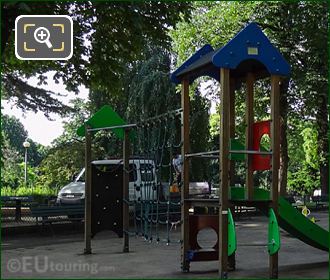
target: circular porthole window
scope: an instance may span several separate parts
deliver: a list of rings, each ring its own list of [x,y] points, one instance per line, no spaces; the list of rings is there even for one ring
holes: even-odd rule
[[[197,235],[197,242],[199,246],[203,249],[211,249],[217,244],[218,238],[217,232],[212,228],[208,227],[200,230]]]

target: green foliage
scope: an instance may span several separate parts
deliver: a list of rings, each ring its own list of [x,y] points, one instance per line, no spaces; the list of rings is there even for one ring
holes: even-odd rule
[[[171,66],[170,54],[165,50],[161,48],[156,48],[154,47],[149,50],[145,50],[149,53],[148,59],[139,62],[131,69],[126,88],[128,99],[126,114],[129,121],[133,122],[161,114],[171,110],[180,108],[180,95],[176,93],[175,86],[169,79],[170,66]]]
[[[16,150],[20,155],[24,155],[25,149],[23,146],[23,143],[28,136],[28,134],[23,125],[16,117],[12,116],[4,115],[5,114],[1,115],[1,129],[3,132],[8,141],[7,144],[10,145],[10,148]]]
[[[210,146],[210,138],[209,113],[210,103],[207,98],[203,97],[197,88],[194,95],[191,97],[190,106],[191,106],[190,113],[190,147],[192,152],[201,152],[209,150]],[[210,161],[207,159],[194,158],[191,162],[191,181],[207,181],[210,176]]]
[[[11,162],[8,166],[6,164],[5,167],[2,171],[1,182],[1,186],[3,187],[7,187],[15,189],[17,189],[21,187],[32,187],[36,184],[38,176],[37,177],[38,169],[35,167],[33,167],[29,165],[27,167],[27,185],[25,185],[24,177],[25,167],[25,163],[23,162],[19,163],[15,162]]]
[[[288,191],[295,193],[297,193],[303,195],[312,195],[312,194],[315,189],[319,189],[319,172],[314,169],[310,168],[309,166],[303,165],[301,169],[300,170],[296,172],[288,171]]]
[[[28,135],[22,123],[14,116],[2,115],[1,118],[1,128],[3,136],[2,155],[3,155],[2,160],[4,161],[8,161],[8,165],[10,162],[14,162],[12,157],[14,156],[15,162],[17,163],[24,160],[25,148],[23,147],[23,143],[26,139],[30,143],[30,147],[28,149],[28,162],[33,166],[37,166],[40,162],[44,155],[45,151],[45,147],[39,144],[28,138]]]
[[[62,187],[71,181],[73,175],[79,172],[84,165],[84,147],[83,143],[77,142],[72,142],[58,146],[52,149],[41,163],[39,167],[39,174],[38,183],[45,186],[57,189]]]
[[[64,123],[64,130],[63,134],[53,141],[52,146],[49,150],[39,166],[39,173],[38,184],[48,187],[57,189],[62,187],[72,180],[72,176],[80,171],[84,165],[84,143],[82,139],[78,139],[76,134],[77,128],[83,124],[86,118],[90,116],[89,109],[90,104],[85,102],[81,99],[78,98],[70,102],[74,111],[67,114]]]
[[[219,113],[215,113],[210,115],[210,120],[209,124],[210,128],[210,133],[211,137],[215,137],[219,135],[220,127],[220,115]]]
[[[302,137],[302,144],[300,148],[304,154],[304,159],[293,166],[293,164],[289,170],[288,175],[288,190],[302,194],[312,194],[314,190],[320,188],[320,174],[319,172],[320,156],[317,149],[317,130],[313,127],[304,128],[300,134]]]
[[[309,127],[304,129],[301,133],[303,137],[304,141],[303,145],[303,149],[305,153],[306,163],[307,164],[312,168],[317,170],[319,167],[319,161],[320,163],[319,156],[317,146],[317,131],[314,129]]]
[[[87,103],[80,99],[74,100],[72,104],[74,111],[67,114],[67,120],[64,124],[64,133],[53,142],[53,147],[41,163],[39,180],[43,185],[57,188],[66,184],[72,179],[72,175],[80,171],[84,164],[84,142],[76,137],[76,129],[89,118],[92,112],[105,104],[110,104],[121,115],[130,122],[134,122],[181,107],[180,106],[179,96],[175,91],[175,87],[170,82],[168,78],[168,74],[170,66],[169,54],[161,49],[154,49],[151,56],[148,60],[136,63],[133,68],[127,71],[128,81],[127,86],[125,89],[126,94],[120,98],[117,96],[109,96],[98,90],[92,90],[91,93],[92,98],[91,102]],[[122,157],[122,142],[115,137],[114,138],[111,132],[97,132],[93,138],[93,159],[118,158]]]
[[[32,187],[27,187],[23,186],[16,189],[15,188],[7,187],[2,187],[1,190],[1,196],[31,196],[35,199],[33,200],[36,201],[40,203],[44,203],[44,198],[50,196],[57,196],[58,190],[53,188],[48,187],[39,185]]]
[[[289,136],[298,134],[291,128],[296,128],[298,123],[302,120],[315,119],[316,128],[318,133],[317,148],[320,155],[319,160],[320,185],[323,193],[328,193],[329,177],[328,163],[325,159],[329,152],[328,137],[327,132],[329,127],[328,122],[329,117],[328,104],[328,26],[329,14],[328,9],[329,5],[327,1],[319,1],[315,2],[301,1],[285,2],[262,2],[257,6],[256,13],[256,19],[274,44],[278,47],[281,52],[291,65],[291,78],[289,82],[287,91],[283,92],[280,100],[283,120],[288,122],[288,130],[287,132],[289,144],[296,139]]]
[[[176,25],[176,28],[170,31],[170,35],[173,41],[172,45],[172,49],[178,55],[177,64],[179,65],[205,44],[211,44],[214,48],[218,48],[226,43],[243,27],[245,23],[249,21],[256,5],[256,2],[246,2],[242,3],[237,1],[230,2],[224,1],[220,1],[199,2],[193,2],[193,9],[191,13],[191,19],[187,20],[183,19]]]
[[[41,145],[27,138],[27,133],[20,121],[14,117],[10,117],[6,115],[2,115],[2,142],[1,149],[2,159],[1,182],[2,188],[11,189],[16,192],[18,189],[23,188],[29,189],[36,185],[37,179],[38,168],[34,166],[39,164],[43,157],[46,149]],[[28,148],[27,185],[25,185],[24,176],[25,165],[24,160],[25,148],[23,147],[23,143],[26,139],[29,141],[31,146]]]

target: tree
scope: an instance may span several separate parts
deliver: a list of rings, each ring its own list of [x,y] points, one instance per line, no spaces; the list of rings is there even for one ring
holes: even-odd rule
[[[40,110],[47,114],[51,112],[66,112],[69,108],[60,103],[52,92],[39,88],[35,88],[28,85],[25,79],[37,75],[41,86],[47,83],[45,72],[54,71],[53,78],[56,82],[62,80],[68,89],[78,93],[78,86],[82,84],[89,88],[108,92],[114,95],[122,95],[122,79],[127,66],[142,57],[141,53],[148,42],[158,45],[169,46],[169,38],[166,31],[177,22],[182,13],[187,14],[190,4],[181,2],[171,3],[148,1],[150,2],[81,2],[77,3],[61,2],[46,2],[42,5],[38,2],[8,2],[1,2],[2,16],[2,59],[3,79],[2,88],[4,93],[3,97],[14,101],[19,108],[31,110]],[[15,17],[21,14],[68,14],[72,17],[74,24],[74,54],[71,60],[64,61],[22,61],[14,58],[14,38],[13,33]]]
[[[170,81],[169,77],[171,62],[170,53],[164,49],[159,47],[152,47],[151,49],[146,51],[146,56],[150,57],[144,61],[137,62],[128,74],[125,93],[127,97],[127,106],[125,110],[127,118],[130,122],[134,122],[165,113],[171,110],[178,109],[180,108],[180,94],[176,93],[175,85]]]
[[[84,102],[82,99],[78,98],[70,102],[74,112],[69,112],[65,115],[66,119],[63,123],[64,130],[62,134],[52,142],[52,146],[48,149],[47,153],[39,166],[39,175],[38,184],[40,184],[52,188],[59,189],[72,180],[73,175],[78,173],[84,167],[84,143],[81,139],[77,139],[76,129],[84,123],[85,119],[89,117],[89,103]]]
[[[325,0],[315,3],[301,1],[292,3],[282,2],[262,3],[256,11],[257,22],[265,29],[265,31],[289,62],[292,68],[291,80],[286,79],[282,84],[280,101],[281,107],[281,115],[283,120],[282,129],[281,153],[282,163],[281,189],[283,194],[286,186],[286,169],[288,165],[288,161],[287,140],[286,135],[290,135],[291,132],[287,124],[295,119],[301,119],[316,118],[316,122],[318,127],[318,147],[320,155],[320,182],[323,193],[328,193],[329,177],[328,163],[326,159],[329,152],[328,140],[327,137],[329,115],[327,110],[328,98],[327,92],[328,88],[328,54],[327,50],[328,32],[328,4]]]
[[[2,122],[1,123],[1,129],[7,140],[7,145],[11,147],[12,149],[17,151],[20,155],[24,155],[25,149],[23,146],[23,142],[27,139],[28,135],[28,134],[23,125],[16,117],[3,114],[1,117]]]
[[[28,160],[27,164],[28,182],[28,187],[32,187],[36,181],[36,173],[37,169],[36,167],[40,162],[44,156],[45,148],[41,145],[28,138],[28,134],[23,125],[18,119],[12,116],[2,115],[1,138],[1,165],[2,169],[1,180],[1,185],[6,188],[16,190],[20,187],[25,187],[24,175],[25,165],[24,159],[25,149],[22,144],[26,140],[30,142],[30,146],[28,149]]]
[[[37,166],[43,158],[45,152],[44,147],[40,144],[35,142],[31,139],[28,138],[28,134],[23,125],[15,116],[2,115],[2,130],[4,137],[8,140],[4,142],[3,147],[4,149],[13,151],[17,153],[17,156],[21,158],[20,161],[24,160],[25,149],[22,142],[27,141],[30,143],[30,147],[28,149],[28,157],[29,163],[33,166]],[[3,157],[5,161],[11,157],[4,152],[3,153]]]
[[[19,163],[23,162],[22,161],[22,157],[18,154],[20,153],[15,149],[13,147],[10,143],[8,138],[2,129],[1,134],[2,134],[1,141],[2,139],[1,148],[1,156],[2,154],[1,161],[1,186],[4,187],[10,187],[17,188],[22,180],[23,176],[20,177],[18,174],[20,174],[19,170]]]
[[[59,6],[55,3],[44,3],[43,5],[33,2],[26,3],[22,2],[6,1],[8,2],[1,1],[1,12],[2,16],[1,21],[1,41],[2,77],[2,81],[1,85],[2,93],[2,99],[7,99],[13,101],[15,105],[23,110],[31,110],[35,112],[41,109],[48,118],[50,112],[61,113],[71,109],[63,104],[56,98],[58,94],[44,89],[40,87],[36,87],[29,85],[26,81],[26,79],[37,75],[39,79],[39,86],[47,84],[45,73],[51,70],[57,70],[53,66],[55,62],[37,61],[23,61],[19,60],[15,57],[14,46],[14,26],[16,17],[22,14],[52,14],[61,13]]]
[[[100,89],[91,90],[91,101],[86,103],[81,99],[75,99],[71,104],[74,110],[66,115],[67,121],[64,122],[64,133],[52,143],[53,147],[41,164],[42,178],[46,185],[53,186],[63,185],[71,179],[72,175],[84,166],[84,142],[76,137],[76,129],[81,125],[105,104],[109,104],[127,123],[133,123],[180,107],[180,96],[176,94],[175,87],[170,81],[168,77],[170,66],[170,60],[169,53],[163,49],[154,47],[149,53],[150,57],[145,61],[139,61],[132,64],[131,68],[126,70],[125,77],[123,84],[127,85],[124,89],[124,95],[112,95],[107,92]],[[121,141],[110,132],[106,132],[99,132],[93,135],[93,159],[118,158],[122,158]]]

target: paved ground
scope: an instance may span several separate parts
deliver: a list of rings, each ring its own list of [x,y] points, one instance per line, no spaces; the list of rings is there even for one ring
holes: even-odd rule
[[[217,262],[209,262],[191,263],[191,273],[183,274],[180,270],[180,244],[172,243],[168,246],[164,243],[159,244],[146,242],[140,237],[130,239],[131,252],[122,254],[122,240],[118,238],[112,232],[103,232],[96,236],[92,243],[93,249],[93,255],[83,255],[83,235],[75,233],[57,233],[53,236],[36,233],[28,235],[2,238],[2,257],[1,264],[2,278],[136,278],[217,278]],[[263,217],[246,217],[236,222],[238,245],[236,258],[237,264],[237,270],[229,273],[229,278],[268,278],[268,254],[265,245],[267,238],[267,219]],[[279,274],[281,278],[328,279],[328,253],[313,248],[292,237],[285,232],[281,232],[282,247],[279,254]],[[314,215],[321,220],[317,223],[328,229],[328,212],[319,212]],[[180,227],[170,235],[174,241],[180,238]],[[200,236],[204,243],[212,243],[209,236]]]

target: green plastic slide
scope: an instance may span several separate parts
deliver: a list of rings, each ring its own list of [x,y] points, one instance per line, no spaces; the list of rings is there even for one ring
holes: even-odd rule
[[[284,198],[280,196],[279,201],[279,217],[278,221],[281,228],[282,228],[297,238],[306,243],[314,247],[325,251],[329,251],[329,232],[323,228],[316,224],[311,221],[303,215],[296,209]],[[244,188],[231,187],[231,200],[244,200]],[[260,200],[268,200],[270,195],[269,191],[261,189],[254,189],[254,200],[260,201]]]
[[[284,198],[280,196],[279,201],[279,223],[282,228],[294,236],[306,243],[314,247],[325,251],[329,251],[329,232],[323,228],[316,224],[311,221],[303,215],[296,209]]]

